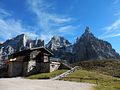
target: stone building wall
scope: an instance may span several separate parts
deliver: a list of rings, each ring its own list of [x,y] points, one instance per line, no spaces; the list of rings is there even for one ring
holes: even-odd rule
[[[39,73],[46,73],[50,72],[50,63],[48,62],[44,63],[36,63],[36,72]]]

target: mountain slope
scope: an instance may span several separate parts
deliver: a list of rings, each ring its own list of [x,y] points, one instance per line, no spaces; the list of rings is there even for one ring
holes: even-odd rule
[[[52,52],[54,53],[54,57],[53,55],[54,58],[58,58],[62,60],[67,60],[68,61],[72,60],[71,56],[73,47],[71,43],[66,39],[64,37],[58,36],[53,36],[46,46],[46,48],[47,48]]]
[[[119,77],[120,79],[120,60],[114,60],[110,59],[112,60],[95,60],[81,61],[74,63],[71,64],[72,67],[76,66],[80,66],[80,68],[82,68],[84,70],[93,71],[101,73],[106,75],[110,75],[115,77]]]
[[[14,38],[10,39],[6,41],[2,44],[0,46],[0,60],[3,60],[8,58],[8,55],[12,54],[12,53],[20,51],[26,49],[34,47],[43,46],[44,45],[44,41],[43,41],[39,39],[37,40],[38,39],[34,40],[30,39],[29,37],[24,34],[20,34],[22,35],[19,35]]]
[[[100,60],[105,59],[120,59],[120,55],[112,48],[111,44],[106,41],[101,40],[95,37],[90,31],[89,27],[87,27],[85,31],[85,33],[83,33],[83,35],[78,39],[77,40],[75,44],[74,43],[74,48],[73,50],[75,54],[75,59],[78,60],[83,60],[98,59]]]
[[[60,58],[66,60],[70,62],[73,62],[81,60],[89,60],[96,59],[100,60],[105,59],[120,59],[120,55],[112,48],[111,44],[106,41],[101,40],[97,38],[91,33],[89,28],[87,27],[85,31],[81,37],[77,39],[76,43],[72,45],[68,40],[63,37],[59,36],[53,36],[49,42],[50,43],[46,44],[46,48],[47,48],[54,53],[54,57],[56,58]],[[24,34],[21,34],[12,39],[10,39],[4,42],[5,43],[0,43],[0,60],[4,60],[7,59],[8,55],[12,54],[12,53],[20,51],[26,49],[34,47],[37,47],[44,46],[44,41],[43,41],[39,39],[33,40],[29,38],[29,37]]]
[[[71,45],[71,43],[63,37],[59,36],[53,36],[46,46],[48,48],[53,51],[55,50],[55,51],[59,49],[60,48],[67,47]]]

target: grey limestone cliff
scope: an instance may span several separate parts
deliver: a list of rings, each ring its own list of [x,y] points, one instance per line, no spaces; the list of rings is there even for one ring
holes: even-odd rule
[[[89,27],[87,27],[85,31],[80,38],[77,39],[75,44],[74,45],[73,51],[75,55],[75,59],[78,60],[86,60],[97,59],[101,60],[102,59],[120,59],[120,55],[113,49],[111,44],[109,42],[105,41],[102,40],[95,37],[90,31]]]

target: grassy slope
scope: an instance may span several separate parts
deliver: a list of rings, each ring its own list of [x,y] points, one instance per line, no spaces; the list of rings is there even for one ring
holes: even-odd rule
[[[95,88],[95,90],[120,90],[120,78],[116,78],[112,76],[115,76],[120,77],[120,61],[106,60],[97,61],[93,60],[95,61],[85,61],[73,64],[73,66],[77,66],[76,65],[81,67],[81,68],[85,70],[78,70],[75,72],[69,75],[68,77],[72,77],[87,78],[97,78],[98,80],[98,84]],[[68,70],[58,70],[56,71],[55,71],[51,73],[45,73],[33,75],[28,77],[28,78],[33,79],[45,78],[49,78],[54,77],[60,74],[65,72],[66,71]],[[82,80],[82,82],[84,82],[95,83],[96,85],[96,81],[94,80]],[[75,81],[80,82],[80,79],[76,79],[70,78],[70,81]],[[64,80],[69,80],[65,78]]]
[[[76,65],[81,67],[81,68],[85,70],[98,72],[101,73],[108,75],[110,75],[116,77],[120,77],[120,60],[92,60],[88,61],[83,61],[72,64],[73,66],[77,66]]]
[[[95,90],[120,90],[120,78],[116,78],[111,76],[100,74],[101,73],[92,72],[84,70],[78,70],[76,71],[68,76],[68,77],[72,77],[87,78],[97,78],[98,80],[98,84],[95,88]],[[96,81],[94,80],[84,80],[83,78],[82,82],[96,83]],[[70,81],[75,81],[80,82],[80,79],[74,79],[70,78]],[[64,80],[68,80],[68,78],[64,78]]]
[[[63,73],[67,71],[68,70],[57,70],[55,71],[54,71],[50,73],[44,73],[32,75],[27,77],[27,78],[32,79],[46,79],[54,77]]]

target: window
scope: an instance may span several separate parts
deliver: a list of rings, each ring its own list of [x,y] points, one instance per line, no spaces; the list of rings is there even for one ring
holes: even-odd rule
[[[48,62],[48,56],[44,56],[44,62]]]

